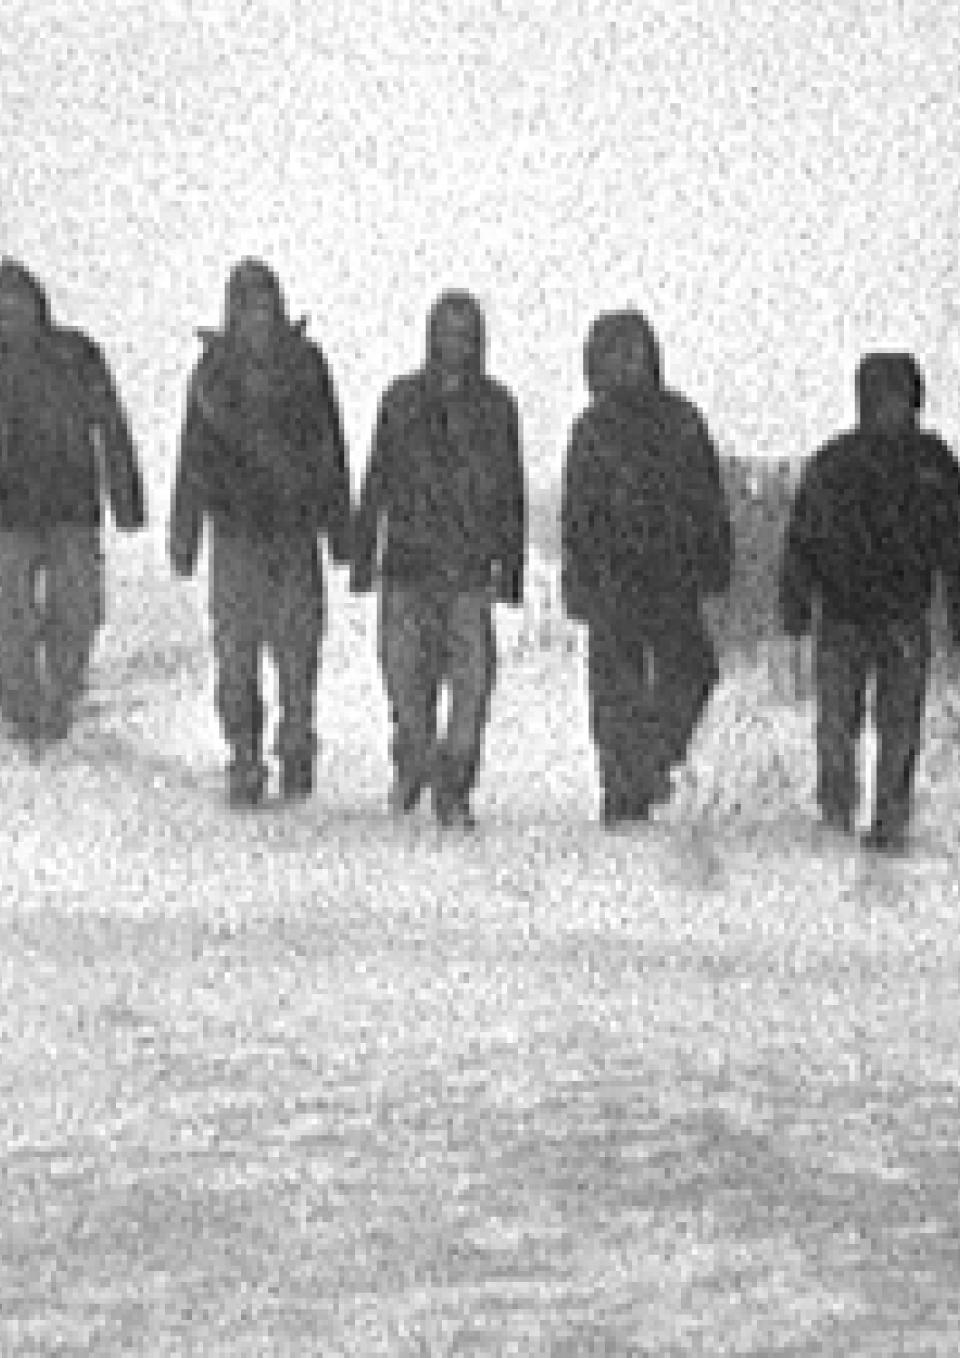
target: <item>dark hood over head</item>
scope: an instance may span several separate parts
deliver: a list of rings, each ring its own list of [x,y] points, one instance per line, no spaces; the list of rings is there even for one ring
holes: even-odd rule
[[[884,395],[895,392],[909,402],[915,412],[922,410],[925,402],[925,386],[923,374],[914,356],[910,352],[875,351],[864,355],[858,367],[855,382],[857,404],[860,422],[870,426]]]
[[[51,323],[51,316],[48,295],[36,277],[21,263],[4,255],[0,260],[0,293],[21,297],[34,306],[36,319],[39,324],[47,326]]]
[[[240,260],[231,271],[227,284],[225,299],[225,326],[228,331],[235,326],[237,318],[254,298],[266,298],[272,306],[275,321],[278,325],[285,318],[285,302],[278,277],[274,270],[261,260],[250,257]]]
[[[483,376],[486,366],[486,324],[482,308],[474,296],[465,290],[448,290],[441,294],[431,309],[428,319],[426,365],[428,373],[435,374],[441,366],[440,350],[442,335],[446,326],[455,326],[461,335],[465,332],[471,342],[466,359],[466,371],[468,376]]]
[[[603,313],[596,318],[590,328],[584,351],[584,366],[587,385],[592,399],[641,389],[649,385],[659,385],[662,379],[660,350],[653,328],[643,313],[634,308],[626,308],[618,311]]]

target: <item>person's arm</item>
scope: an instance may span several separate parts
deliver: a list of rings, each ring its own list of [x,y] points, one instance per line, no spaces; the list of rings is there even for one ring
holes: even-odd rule
[[[108,364],[101,348],[82,331],[57,332],[57,342],[84,394],[83,404],[89,415],[89,430],[98,452],[104,493],[109,502],[117,528],[123,531],[134,531],[146,526],[146,510],[144,485],[129,421]]]
[[[358,506],[352,527],[350,588],[354,593],[364,593],[373,587],[381,516],[388,511],[390,473],[402,415],[395,394],[391,389],[384,397],[377,418],[370,455],[363,482]]]
[[[960,649],[960,468],[952,451],[946,443],[938,438],[932,445],[938,491],[936,502],[934,536],[938,553],[938,567],[942,581],[953,643]]]
[[[690,484],[683,489],[693,492],[687,513],[693,539],[692,548],[699,592],[707,596],[720,595],[730,587],[734,562],[734,537],[730,508],[723,485],[719,452],[703,417],[692,405],[683,413],[682,436],[686,444],[687,454],[684,464],[690,475]]]
[[[136,531],[146,525],[146,508],[143,479],[128,418],[105,362],[102,371],[102,408],[105,416],[100,426],[102,433],[102,446],[108,494],[115,523],[121,531]]]
[[[526,490],[522,455],[519,413],[515,400],[510,396],[505,417],[506,430],[503,452],[503,474],[500,483],[500,548],[498,556],[499,577],[496,583],[498,600],[513,605],[521,605],[523,597],[527,526],[526,521]]]
[[[202,469],[207,435],[202,414],[196,400],[196,380],[193,379],[188,393],[187,406],[179,446],[168,534],[168,550],[173,570],[180,576],[189,577],[195,569],[201,542],[205,507]]]
[[[811,624],[813,596],[817,581],[815,566],[816,561],[814,511],[818,491],[817,476],[819,468],[815,459],[802,475],[790,512],[781,555],[779,578],[779,610],[783,629],[788,636],[799,638],[809,631]]]
[[[599,559],[597,535],[602,524],[600,506],[597,501],[596,453],[588,417],[582,417],[573,425],[564,461],[561,510],[561,592],[565,610],[571,617],[585,621],[591,613],[591,606],[603,587],[602,563]]]
[[[335,386],[325,357],[317,346],[311,346],[312,378],[311,383],[311,423],[318,449],[319,471],[318,475],[319,521],[328,539],[331,555],[339,564],[349,564],[351,557],[350,545],[351,529],[351,494],[347,449],[341,412]]]

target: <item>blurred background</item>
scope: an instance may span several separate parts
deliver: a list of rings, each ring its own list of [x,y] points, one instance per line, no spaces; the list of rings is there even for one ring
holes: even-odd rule
[[[20,256],[48,282],[57,313],[98,336],[118,372],[156,494],[169,487],[186,376],[196,353],[194,329],[219,318],[226,269],[243,252],[263,254],[280,270],[293,311],[309,313],[313,334],[327,347],[343,398],[356,475],[365,461],[377,396],[387,380],[419,361],[428,302],[447,283],[475,288],[489,310],[492,367],[518,390],[532,485],[547,489],[557,476],[569,421],[582,403],[582,339],[596,310],[631,300],[646,308],[662,336],[668,377],[701,404],[725,452],[748,458],[797,457],[853,415],[852,373],[860,349],[875,342],[913,346],[930,374],[930,414],[954,441],[960,433],[960,81],[960,31],[953,6],[934,0],[825,0],[803,7],[748,0],[651,0],[630,7],[591,0],[303,3],[299,0],[6,0],[0,9],[0,250]]]
[[[662,339],[667,377],[699,403],[726,458],[737,509],[741,571],[769,584],[769,550],[798,459],[854,416],[853,373],[862,349],[882,343],[914,348],[928,375],[928,417],[957,445],[960,429],[960,37],[954,7],[935,0],[826,0],[788,7],[759,0],[653,0],[629,6],[590,0],[304,3],[299,0],[6,0],[0,9],[0,250],[22,257],[48,284],[58,317],[89,329],[103,344],[121,383],[148,474],[154,543],[162,542],[187,375],[197,355],[195,327],[219,320],[226,270],[243,253],[263,254],[280,271],[293,313],[306,313],[328,353],[343,401],[355,483],[366,460],[377,399],[387,381],[421,360],[426,308],[444,285],[475,289],[489,312],[490,367],[516,389],[522,414],[534,541],[548,558],[556,552],[558,483],[569,423],[583,403],[582,343],[595,312],[630,301],[646,309]],[[780,464],[763,478],[755,464]]]

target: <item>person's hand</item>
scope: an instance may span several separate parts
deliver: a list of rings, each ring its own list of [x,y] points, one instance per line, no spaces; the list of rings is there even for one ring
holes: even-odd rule
[[[803,608],[798,605],[781,611],[781,626],[786,636],[794,640],[801,640],[811,628],[811,613],[809,608]]]
[[[356,563],[352,563],[350,569],[349,584],[350,592],[354,594],[363,594],[369,592],[373,587],[373,571],[368,567],[362,567]]]
[[[180,578],[189,578],[194,572],[199,551],[201,532],[201,520],[198,515],[181,512],[176,514],[170,528],[168,543],[168,553],[173,571]]]
[[[195,567],[196,553],[189,546],[182,543],[171,542],[169,553],[170,560],[173,572],[180,578],[191,578]]]

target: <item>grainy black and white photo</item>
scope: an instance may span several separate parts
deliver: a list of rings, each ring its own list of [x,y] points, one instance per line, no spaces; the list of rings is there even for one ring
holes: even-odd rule
[[[0,7],[0,1355],[591,1358],[957,1355],[960,1333],[960,23],[943,0],[830,0],[788,7],[759,0],[373,0],[353,6],[286,0],[7,0]]]

